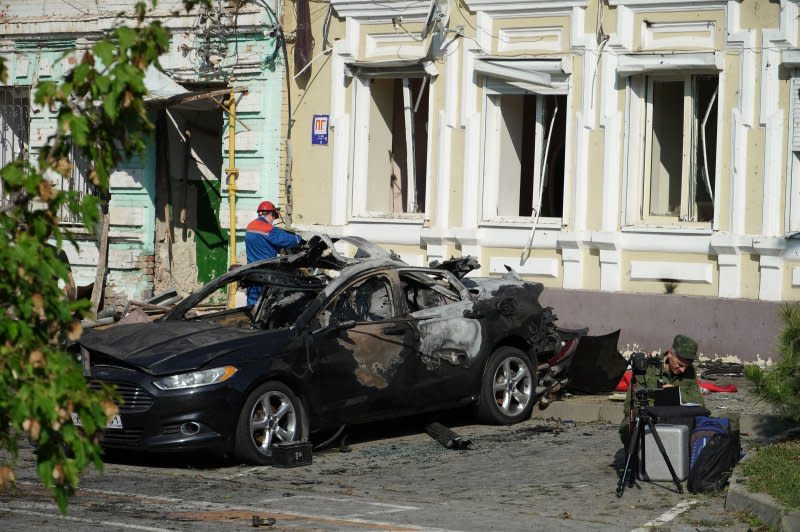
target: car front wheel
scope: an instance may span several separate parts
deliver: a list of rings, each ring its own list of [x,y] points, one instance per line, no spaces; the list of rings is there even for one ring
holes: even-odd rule
[[[281,382],[271,381],[261,385],[250,394],[243,407],[239,417],[236,431],[234,452],[237,458],[245,462],[261,465],[268,465],[272,463],[272,448],[277,443],[306,440],[308,433],[308,424],[303,404],[290,388]]]
[[[478,414],[487,422],[509,425],[529,419],[534,402],[534,394],[536,386],[536,373],[531,370],[531,364],[527,355],[522,351],[514,347],[506,346],[498,349],[490,356],[485,367],[482,382],[478,405]]]

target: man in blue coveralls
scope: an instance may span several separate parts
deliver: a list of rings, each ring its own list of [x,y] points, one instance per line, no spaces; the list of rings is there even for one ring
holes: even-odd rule
[[[302,243],[302,237],[274,226],[273,222],[279,218],[279,211],[271,201],[262,201],[257,208],[258,217],[249,223],[247,227],[245,240],[247,261],[249,263],[269,258],[275,257],[280,249],[291,249]],[[249,286],[247,290],[247,305],[254,305],[263,290],[263,286]]]

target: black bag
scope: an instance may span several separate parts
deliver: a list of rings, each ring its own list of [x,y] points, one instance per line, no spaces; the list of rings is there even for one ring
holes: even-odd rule
[[[735,465],[739,461],[740,450],[739,433],[726,432],[714,435],[703,447],[690,470],[687,482],[688,490],[692,493],[697,493],[721,490],[726,484]]]

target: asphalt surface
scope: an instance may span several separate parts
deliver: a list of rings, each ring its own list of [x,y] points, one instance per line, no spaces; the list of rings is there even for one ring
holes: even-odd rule
[[[638,482],[619,497],[615,496],[623,454],[617,431],[622,405],[601,397],[572,397],[552,405],[526,422],[511,427],[480,425],[466,412],[366,425],[346,431],[345,445],[314,451],[312,465],[294,468],[260,467],[226,463],[209,457],[131,455],[111,456],[102,473],[91,470],[83,478],[66,516],[59,515],[51,498],[38,481],[31,447],[23,445],[16,471],[19,489],[14,494],[0,493],[0,530],[14,531],[111,530],[237,530],[257,528],[271,530],[625,530],[653,529],[683,531],[748,530],[740,514],[725,509],[725,493],[696,495],[678,492],[672,482]],[[752,404],[744,382],[743,394],[706,397],[712,413],[751,411],[758,416],[770,414],[767,406]],[[425,426],[437,420],[473,442],[467,450],[448,450],[425,433]],[[758,443],[756,438],[746,433],[743,442],[745,450]]]

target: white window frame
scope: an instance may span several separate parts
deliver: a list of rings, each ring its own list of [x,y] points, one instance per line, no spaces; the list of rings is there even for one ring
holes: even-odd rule
[[[785,223],[787,233],[800,233],[800,93],[800,68],[796,68],[792,71],[790,87],[790,106],[788,147],[787,152],[788,156],[787,169],[788,174],[786,196],[786,218]]]
[[[624,177],[626,194],[623,211],[622,228],[653,227],[681,230],[714,230],[718,229],[719,211],[718,191],[720,182],[721,152],[721,90],[724,81],[721,72],[714,70],[707,71],[694,69],[687,71],[660,69],[652,71],[644,69],[627,78],[627,107],[624,145],[626,165]],[[650,145],[652,133],[652,85],[654,80],[669,81],[684,81],[684,131],[693,128],[684,137],[682,166],[681,209],[679,216],[661,216],[649,214],[650,194]],[[691,152],[695,137],[699,140],[692,114],[692,80],[694,76],[703,74],[716,75],[718,80],[715,155],[713,202],[714,213],[711,221],[694,221],[689,218]]]
[[[352,200],[351,221],[382,219],[401,221],[420,221],[429,220],[432,191],[431,167],[432,145],[434,87],[432,76],[421,66],[414,67],[377,69],[367,73],[353,73],[354,99],[352,118],[353,133],[350,154],[352,167],[351,196]],[[375,78],[404,79],[421,78],[428,91],[428,131],[426,147],[426,168],[416,168],[416,172],[425,172],[425,205],[418,205],[419,212],[409,212],[397,213],[378,211],[369,211],[368,206],[369,170],[369,150],[363,148],[369,145],[371,104],[372,100],[370,80]],[[410,132],[406,131],[407,144],[410,141]],[[413,152],[409,150],[408,157],[413,157]],[[403,90],[407,97],[411,91]],[[411,101],[412,106],[416,105],[417,101]]]
[[[567,103],[564,109],[559,109],[559,113],[567,113],[569,106],[569,92],[566,85],[556,88],[504,81],[488,77],[484,79],[483,101],[484,117],[481,134],[482,143],[480,188],[482,192],[480,224],[521,224],[530,225],[532,219],[536,219],[536,208],[542,177],[542,158],[550,124],[545,124],[542,119],[542,97],[551,94],[566,96]],[[500,189],[500,144],[497,130],[501,108],[498,101],[500,97],[513,95],[533,95],[537,97],[535,135],[534,168],[532,204],[533,211],[531,216],[501,216],[497,212]],[[538,217],[537,227],[561,228],[563,224],[563,214],[566,209],[566,193],[562,199],[562,217]],[[568,120],[565,132],[565,144],[569,143]],[[567,178],[567,162],[565,158],[565,181]],[[565,154],[570,152],[569,146],[565,146]],[[567,189],[565,182],[563,188]]]

